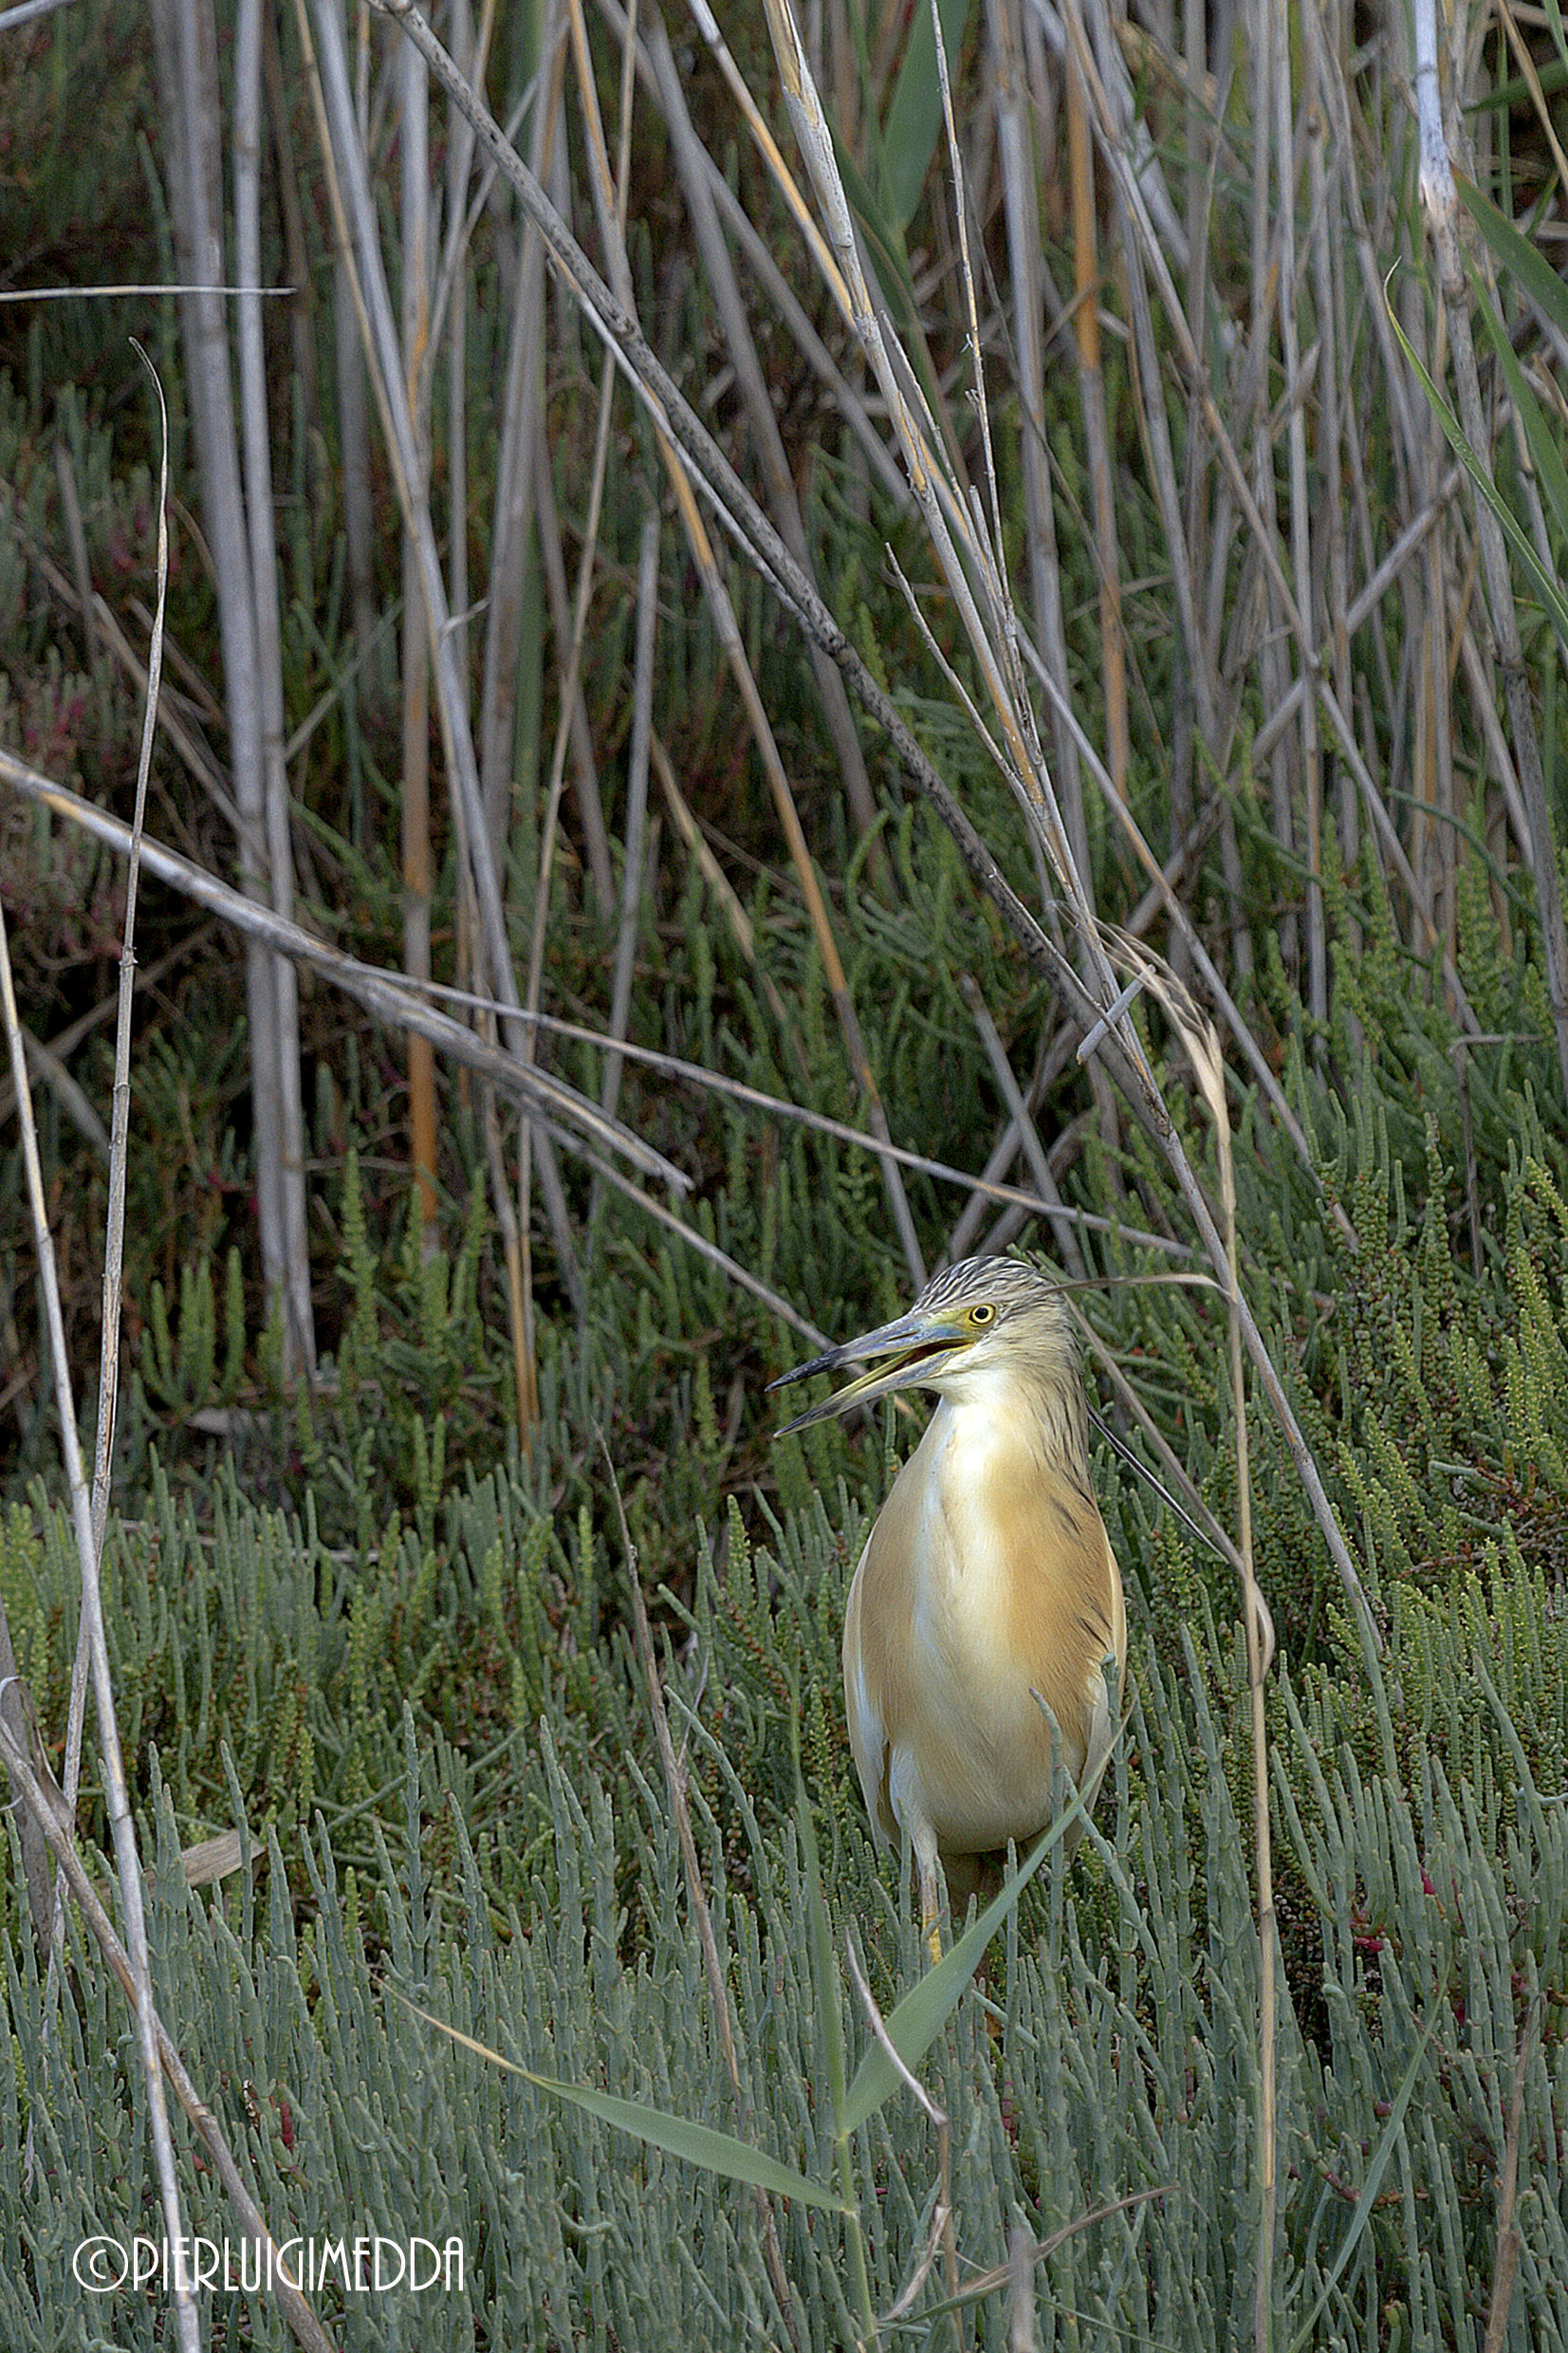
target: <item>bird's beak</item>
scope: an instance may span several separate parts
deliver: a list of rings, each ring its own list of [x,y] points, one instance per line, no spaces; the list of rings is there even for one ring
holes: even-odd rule
[[[873,1367],[826,1399],[810,1407],[781,1428],[780,1436],[848,1411],[853,1406],[869,1403],[904,1387],[920,1385],[968,1342],[941,1313],[912,1312],[793,1369],[769,1384],[769,1393],[821,1373],[833,1373],[845,1366],[871,1362]]]

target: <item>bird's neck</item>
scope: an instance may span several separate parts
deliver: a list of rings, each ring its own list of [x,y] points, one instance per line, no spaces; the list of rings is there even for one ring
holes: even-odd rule
[[[973,1367],[943,1391],[936,1418],[941,1425],[939,1443],[950,1444],[962,1457],[1020,1454],[1035,1458],[1085,1491],[1092,1491],[1088,1454],[1087,1408],[1076,1366],[1062,1379],[1011,1367],[990,1371]]]

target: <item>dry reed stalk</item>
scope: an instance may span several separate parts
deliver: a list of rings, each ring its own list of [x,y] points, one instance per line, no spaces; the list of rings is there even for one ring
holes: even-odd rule
[[[1122,628],[1119,563],[1099,340],[1100,267],[1098,258],[1091,142],[1081,76],[1069,53],[1065,76],[1074,267],[1073,323],[1098,562],[1101,647],[1101,688],[1104,703],[1108,769],[1117,797],[1127,798],[1130,745]]]
[[[631,1009],[633,973],[645,876],[648,782],[653,727],[654,660],[656,639],[660,533],[658,510],[651,505],[642,526],[636,589],[636,621],[620,914],[607,1031],[618,1043],[627,1036]],[[613,1116],[618,1102],[624,1057],[613,1049],[605,1055],[600,1100],[602,1111]]]
[[[1514,754],[1530,836],[1530,860],[1538,900],[1546,982],[1564,1094],[1568,1096],[1568,943],[1531,686],[1522,653],[1511,573],[1502,528],[1479,494],[1473,504],[1490,621],[1504,687]],[[1490,444],[1481,400],[1459,233],[1458,204],[1438,79],[1438,37],[1434,0],[1415,0],[1413,82],[1420,142],[1420,195],[1430,235],[1451,352],[1460,424],[1473,451],[1484,455]]]
[[[1248,1677],[1253,1772],[1253,1827],[1258,1943],[1258,2143],[1260,2209],[1255,2262],[1253,2333],[1256,2353],[1269,2353],[1273,2341],[1273,2278],[1278,2191],[1276,1929],[1272,1871],[1268,1743],[1264,1686],[1273,1649],[1273,1623],[1257,1582],[1252,1549],[1252,1512],[1236,1191],[1231,1129],[1226,1099],[1224,1064],[1217,1033],[1169,968],[1153,959],[1141,969],[1146,984],[1158,997],[1185,1049],[1214,1131],[1219,1168],[1221,1214],[1227,1257],[1229,1373],[1235,1422],[1239,1555]]]
[[[492,858],[502,860],[509,832],[520,670],[525,649],[524,602],[529,535],[536,528],[555,619],[563,705],[570,729],[579,812],[599,906],[607,910],[613,888],[607,839],[566,608],[564,569],[555,520],[542,407],[543,249],[535,228],[526,223],[520,242],[499,433],[480,713],[481,785]],[[525,1126],[520,1139],[516,1200],[507,1176],[492,1096],[486,1094],[487,1164],[506,1257],[520,1433],[527,1445],[538,1412],[529,1195],[532,1162],[531,1131]],[[534,78],[531,149],[535,169],[548,174],[554,153],[565,61],[564,11],[548,9]],[[463,109],[452,100],[453,119],[464,122],[468,165],[472,161],[473,133]]]
[[[1502,2353],[1507,2335],[1508,2315],[1522,2244],[1521,2233],[1515,2221],[1524,2089],[1531,2052],[1540,2027],[1543,2004],[1540,1992],[1533,1994],[1518,2036],[1518,2052],[1506,2121],[1503,2160],[1501,2175],[1492,2288],[1489,2300],[1483,2353]]]
[[[615,374],[612,359],[606,353],[601,376],[587,503],[571,625],[559,695],[559,712],[539,844],[525,1004],[530,1014],[539,1010],[548,934],[548,915],[568,743],[581,699],[581,662],[597,570],[600,517],[608,465]],[[529,1380],[534,1382],[534,1315],[529,1207],[536,1139],[530,1128],[520,1135],[517,1219],[522,1242],[523,1315],[529,1362]],[[624,217],[628,180],[629,103],[622,96],[622,169],[610,208]],[[581,16],[573,0],[566,0],[560,56],[563,72],[568,40],[576,55]],[[560,1186],[548,1158],[540,1151],[540,1175],[548,1198],[551,1185]],[[577,1312],[581,1316],[586,1299],[580,1271],[570,1284]],[[539,457],[542,472],[550,461],[540,421]],[[523,1053],[532,1059],[537,1032],[531,1028]],[[554,1214],[564,1221],[564,1198]]]
[[[960,2293],[951,2177],[950,2120],[929,2094],[897,2050],[867,1981],[852,1930],[845,1929],[844,1945],[849,1973],[874,2037],[901,2083],[909,2090],[937,2134],[938,2148],[937,2190],[926,2244],[896,2301],[879,2319],[880,2326],[892,2325],[910,2311],[932,2269],[939,2247],[943,2253],[949,2303],[956,2303]],[[954,2313],[954,2337],[962,2344]]]
[[[544,254],[536,229],[525,222],[516,257],[507,363],[496,431],[495,483],[480,713],[480,737],[483,795],[493,845],[499,855],[509,833],[520,667],[525,648],[524,602],[529,537],[537,514],[555,619],[559,666],[563,679],[571,675],[566,597],[558,533],[553,530],[548,466],[541,438]],[[529,156],[536,174],[546,179],[552,168],[565,60],[563,9],[558,4],[547,10],[532,86]],[[581,816],[596,896],[602,911],[612,903],[613,880],[585,721],[574,694],[572,725]],[[472,130],[453,98],[452,106],[468,127],[471,158]]]
[[[432,255],[428,76],[422,60],[405,47],[397,60],[398,123],[401,359],[411,431],[411,497],[425,511],[431,500]],[[400,838],[404,970],[415,987],[431,978],[433,878],[430,761],[430,649],[419,583],[420,557],[415,528],[405,519],[401,543],[402,584]],[[410,1156],[426,1251],[435,1248],[437,1213],[434,1059],[429,1041],[412,1033],[406,1041]]]
[[[153,11],[172,217],[186,287],[180,305],[192,415],[218,609],[233,782],[239,815],[237,861],[243,889],[286,915],[290,894],[286,777],[281,760],[283,697],[275,562],[270,546],[270,494],[264,371],[258,366],[259,296],[242,313],[242,374],[247,480],[243,480],[222,286],[221,96],[212,0],[155,0]],[[247,999],[250,1047],[258,1223],[267,1300],[283,1325],[286,1370],[311,1370],[314,1353],[304,1182],[304,1129],[298,1080],[300,1050],[292,974],[280,985],[273,958],[254,940],[247,948]],[[235,91],[245,115],[236,135],[236,226],[255,258],[259,170],[259,21],[249,22],[246,37],[246,76]],[[259,614],[258,596],[270,602],[271,629]]]
[[[1045,279],[1032,101],[1027,73],[1027,40],[1020,0],[987,0],[1001,186],[1005,212],[1012,300],[1009,320],[1022,423],[1019,449],[1024,484],[1031,609],[1041,658],[1066,703],[1068,694],[1068,662],[1049,454],[1045,444],[1044,360],[1042,337]],[[1051,724],[1056,774],[1068,831],[1080,873],[1090,871],[1090,851],[1076,746],[1053,701]]]
[[[249,586],[254,614],[267,875],[272,907],[285,917],[293,914],[294,880],[288,778],[285,750],[286,714],[266,363],[262,322],[260,207],[263,25],[261,0],[243,0],[237,17],[234,79],[234,212],[236,264],[241,291],[236,300],[245,534],[250,559]],[[274,997],[280,1161],[276,1176],[284,1283],[284,1366],[314,1379],[316,1351],[310,1271],[297,974],[290,959],[272,956],[264,968]]]

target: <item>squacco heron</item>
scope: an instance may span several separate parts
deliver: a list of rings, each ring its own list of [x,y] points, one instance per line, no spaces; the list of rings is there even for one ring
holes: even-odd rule
[[[890,1847],[906,1831],[917,1864],[924,1928],[933,1955],[939,1955],[937,1862],[941,1861],[955,1920],[979,1888],[987,1859],[1046,1826],[1055,1812],[1054,1753],[1088,1804],[1109,1761],[1127,1649],[1122,1583],[1094,1493],[1088,1454],[1088,1410],[1068,1308],[1058,1287],[1023,1261],[970,1257],[932,1279],[908,1314],[791,1371],[773,1387],[858,1363],[873,1367],[784,1427],[795,1430],[908,1387],[933,1389],[940,1402],[873,1527],[850,1588],[842,1641],[849,1737],[876,1842]]]

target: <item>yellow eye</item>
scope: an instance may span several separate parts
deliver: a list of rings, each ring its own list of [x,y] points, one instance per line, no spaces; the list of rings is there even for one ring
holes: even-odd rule
[[[982,1327],[990,1324],[995,1320],[996,1308],[992,1303],[981,1303],[969,1309],[968,1318],[971,1326]]]

